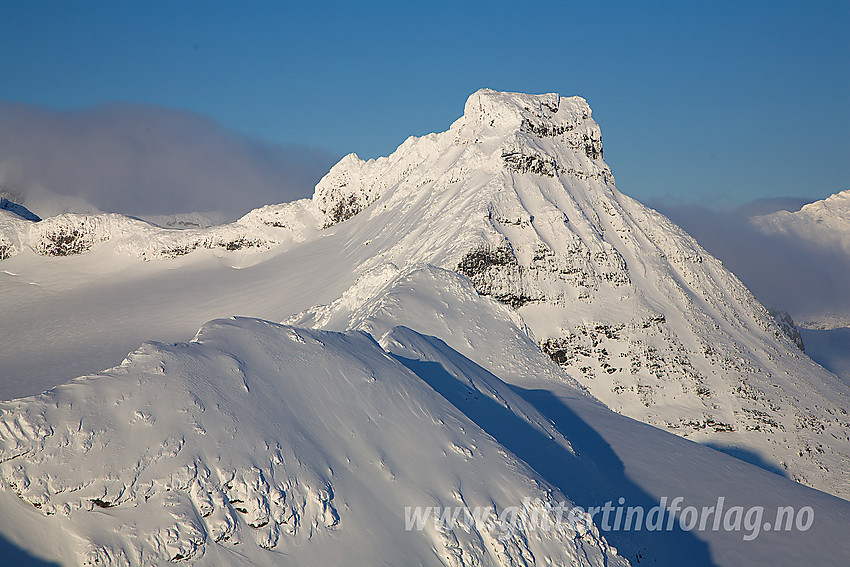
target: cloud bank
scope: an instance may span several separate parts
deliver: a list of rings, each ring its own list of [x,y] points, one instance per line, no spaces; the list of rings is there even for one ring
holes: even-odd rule
[[[65,203],[82,200],[101,210],[136,215],[172,214],[199,211],[221,211],[236,216],[263,204],[283,202],[311,195],[314,186],[339,157],[320,149],[295,146],[281,147],[249,139],[198,113],[142,104],[111,104],[91,109],[67,111],[0,101],[0,189],[24,200],[47,191],[67,197]]]
[[[769,235],[761,233],[748,219],[748,214],[753,207],[745,206],[736,211],[719,212],[700,206],[671,205],[655,202],[651,206],[668,217],[697,239],[700,244],[716,257],[745,284],[763,305],[789,312],[797,323],[808,325],[822,321],[846,320],[850,326],[850,295],[847,291],[850,278],[850,258],[840,247],[814,246],[785,235]],[[767,210],[761,202],[756,208],[761,214]]]

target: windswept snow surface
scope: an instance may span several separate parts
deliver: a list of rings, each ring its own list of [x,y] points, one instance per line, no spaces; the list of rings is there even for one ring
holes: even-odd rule
[[[355,556],[357,563],[489,565],[565,563],[617,564],[611,544],[633,563],[738,565],[768,558],[775,564],[823,563],[850,556],[842,534],[850,525],[847,501],[801,486],[789,478],[844,498],[850,497],[850,396],[846,385],[805,356],[737,279],[668,219],[618,192],[602,155],[601,132],[581,98],[484,91],[471,95],[461,118],[446,132],[406,140],[390,157],[366,161],[348,155],[319,183],[312,199],[263,207],[228,225],[170,230],[121,215],[62,215],[35,222],[0,216],[1,282],[0,397],[8,399],[49,392],[4,403],[3,461],[4,536],[31,551],[46,533],[58,543],[40,552],[69,566],[96,560],[139,565],[182,558],[207,564],[334,564]],[[404,506],[515,505],[525,496],[595,507],[619,498],[650,508],[663,496],[710,508],[720,495],[742,506],[764,506],[767,520],[776,506],[813,507],[817,521],[805,532],[764,531],[748,542],[739,531],[603,532],[594,527],[583,535],[523,532],[502,540],[482,531],[404,531]],[[117,365],[145,340],[155,340],[103,375],[73,380]],[[286,323],[285,327],[255,319],[208,320],[236,315]],[[294,534],[291,512],[301,518]]]

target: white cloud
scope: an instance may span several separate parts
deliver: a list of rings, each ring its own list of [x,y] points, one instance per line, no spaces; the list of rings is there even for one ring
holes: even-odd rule
[[[742,211],[749,211],[751,207],[745,206],[740,210],[721,212],[700,206],[666,205],[656,202],[650,204],[682,227],[738,277],[765,306],[788,311],[799,324],[833,318],[850,320],[850,296],[847,292],[847,283],[850,279],[850,258],[838,247],[815,246],[786,235],[768,235],[759,231]]]

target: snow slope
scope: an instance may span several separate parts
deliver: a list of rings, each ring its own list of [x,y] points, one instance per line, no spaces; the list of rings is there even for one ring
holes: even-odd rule
[[[737,565],[758,559],[776,565],[822,563],[850,555],[846,540],[836,535],[850,522],[850,505],[712,450],[610,412],[564,376],[519,329],[509,308],[479,298],[469,282],[451,272],[426,266],[408,269],[361,311],[357,326],[371,329],[381,346],[363,332],[338,333],[283,326],[251,318],[212,321],[189,343],[143,345],[120,366],[102,375],[83,378],[39,396],[5,403],[0,408],[0,475],[24,505],[3,501],[15,525],[38,526],[24,531],[0,522],[3,532],[19,545],[66,564],[161,564],[181,557],[197,565],[348,564],[428,565],[625,564],[619,555],[648,564]],[[486,529],[405,531],[405,506],[491,506],[503,510],[528,498],[590,506],[620,497],[648,508],[665,496],[697,506],[712,505],[719,494],[735,505],[767,507],[814,506],[818,522],[806,533],[766,532],[747,542],[740,531],[609,532],[602,534],[622,551],[617,555],[600,537],[598,528],[577,524],[577,530],[501,532]],[[394,323],[415,322],[421,332]],[[456,325],[466,315],[470,325]]]
[[[446,132],[408,139],[389,157],[366,161],[349,154],[321,180],[312,199],[257,209],[233,224],[202,229],[168,230],[116,215],[65,215],[5,231],[20,255],[5,260],[12,290],[1,299],[13,322],[3,356],[11,374],[22,378],[12,393],[32,393],[78,374],[110,367],[144,338],[183,339],[212,317],[240,314],[280,321],[308,307],[337,299],[354,281],[384,267],[427,263],[459,272],[469,278],[479,292],[514,307],[536,343],[596,397],[618,412],[786,471],[791,478],[845,496],[849,494],[850,425],[846,412],[850,399],[845,384],[800,353],[769,314],[733,275],[669,220],[619,192],[602,157],[601,134],[584,99],[481,91],[468,98],[463,116]],[[55,264],[41,262],[31,253],[52,254],[58,250],[82,251],[87,259],[50,255],[51,261],[85,271],[74,284],[57,280]],[[45,355],[40,345],[45,335],[55,335],[59,346],[55,356]],[[106,270],[117,272],[113,279],[103,277]]]
[[[736,278],[669,220],[618,192],[602,156],[601,133],[583,99],[480,91],[469,98],[463,116],[445,132],[407,140],[389,157],[366,161],[348,155],[320,182],[312,199],[257,209],[233,224],[183,230],[167,229],[119,215],[62,215],[35,222],[0,216],[0,236],[7,247],[0,275],[0,398],[48,393],[4,403],[2,507],[10,512],[0,532],[30,551],[47,535],[58,543],[42,553],[71,565],[93,558],[156,564],[179,555],[210,564],[283,562],[282,552],[296,564],[328,564],[355,550],[369,563],[400,564],[399,557],[415,556],[424,564],[509,564],[585,553],[590,565],[613,553],[592,529],[582,541],[563,534],[525,534],[503,551],[483,533],[400,534],[403,506],[468,502],[510,506],[522,494],[595,506],[620,496],[649,505],[666,495],[709,507],[720,494],[750,506],[816,505],[818,522],[806,533],[767,532],[746,543],[737,532],[602,534],[633,563],[650,557],[659,564],[739,564],[768,556],[777,564],[848,556],[841,534],[848,524],[847,502],[791,482],[782,475],[845,498],[850,494],[850,399],[846,385],[805,356]],[[253,487],[244,497],[229,495],[230,471]],[[156,340],[104,375],[71,381],[117,365],[144,340]],[[174,512],[149,511],[144,499],[173,504]],[[304,520],[296,534],[286,535],[292,509]],[[289,323],[291,328],[253,319],[205,322],[235,315]],[[465,460],[442,455],[451,440]],[[703,446],[709,445],[763,467],[758,468]],[[422,443],[422,462],[409,452]],[[273,461],[279,442],[282,464]]]
[[[143,345],[120,366],[102,375],[83,378],[34,398],[2,404],[2,477],[13,492],[45,516],[43,525],[52,543],[51,555],[79,565],[147,565],[182,560],[200,560],[197,564],[400,564],[415,556],[425,564],[462,565],[531,565],[546,559],[557,565],[623,565],[590,524],[575,531],[492,533],[486,530],[405,532],[402,511],[413,503],[509,506],[527,496],[559,502],[563,496],[399,363],[392,359],[366,334],[340,334],[285,327],[251,318],[211,321],[191,343]]]

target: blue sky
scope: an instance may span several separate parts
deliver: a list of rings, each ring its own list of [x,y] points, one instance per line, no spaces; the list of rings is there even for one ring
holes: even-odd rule
[[[645,201],[665,196],[678,202],[723,205],[774,196],[822,197],[850,186],[850,2],[583,2],[432,2],[428,3],[240,2],[0,2],[0,99],[63,109],[86,108],[114,101],[152,104],[202,113],[232,130],[275,144],[312,146],[339,155],[353,151],[365,158],[388,154],[408,136],[443,130],[460,115],[467,95],[481,87],[528,92],[555,92],[586,97],[603,131],[606,158],[622,191]]]

